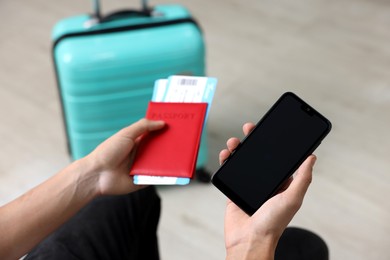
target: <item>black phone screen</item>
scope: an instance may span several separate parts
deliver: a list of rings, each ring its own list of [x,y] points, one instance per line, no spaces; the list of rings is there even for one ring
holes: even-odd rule
[[[290,177],[300,165],[315,149],[329,132],[332,124],[323,116],[294,94],[289,92],[284,94],[257,124],[254,130],[246,137],[232,154],[212,177],[213,184],[246,212],[251,215],[267,200],[275,194],[284,181]]]

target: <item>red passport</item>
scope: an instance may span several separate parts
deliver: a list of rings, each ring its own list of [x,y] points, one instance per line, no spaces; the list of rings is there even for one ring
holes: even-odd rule
[[[166,122],[166,126],[162,130],[158,130],[144,135],[138,148],[134,162],[129,175],[141,175],[158,176],[173,177],[192,178],[195,170],[196,162],[208,103],[181,103],[159,102],[150,102],[146,114],[146,118],[153,120],[162,120]]]

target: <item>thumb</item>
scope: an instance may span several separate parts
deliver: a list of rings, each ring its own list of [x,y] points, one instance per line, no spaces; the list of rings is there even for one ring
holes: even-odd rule
[[[316,156],[314,155],[310,155],[302,164],[298,169],[296,174],[288,189],[287,190],[292,196],[302,201],[304,197],[312,180],[312,173],[314,165],[316,161]]]
[[[119,135],[130,139],[135,140],[144,133],[161,129],[165,126],[165,122],[163,121],[155,121],[143,118],[135,123],[125,128],[118,132]]]

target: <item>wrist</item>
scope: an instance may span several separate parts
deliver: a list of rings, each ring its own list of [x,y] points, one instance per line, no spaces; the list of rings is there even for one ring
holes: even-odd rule
[[[100,195],[99,184],[99,169],[98,165],[94,163],[94,160],[90,160],[89,156],[78,160],[74,162],[74,164],[75,168],[79,169],[79,171],[77,175],[77,186],[82,188],[92,199]]]
[[[275,251],[274,249],[263,247],[259,248],[247,247],[244,247],[240,248],[235,248],[228,251],[227,252],[226,260],[233,260],[237,259],[248,260],[273,260]]]
[[[249,260],[273,260],[277,243],[272,239],[260,239],[262,240],[253,239],[249,240],[249,241],[235,245],[227,249],[227,253],[226,260],[240,259]]]

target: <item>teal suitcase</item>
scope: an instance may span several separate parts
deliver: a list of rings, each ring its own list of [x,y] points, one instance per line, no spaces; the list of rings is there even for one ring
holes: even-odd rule
[[[100,15],[98,2],[95,2],[95,14],[70,17],[60,21],[56,24],[52,32],[53,46],[53,59],[62,107],[69,151],[72,159],[76,160],[90,153],[97,145],[120,129],[144,117],[147,105],[151,98],[155,80],[178,74],[184,75],[205,76],[205,46],[202,33],[197,23],[185,7],[178,5],[158,5],[149,9],[144,2],[144,8],[139,11],[119,11],[104,17]],[[207,162],[207,134],[204,130],[200,147],[197,164],[197,170],[202,172]]]

